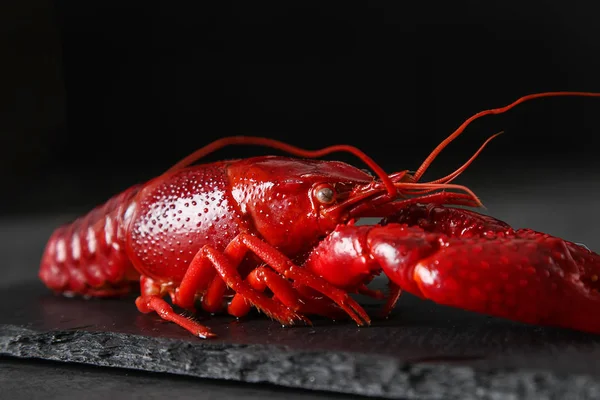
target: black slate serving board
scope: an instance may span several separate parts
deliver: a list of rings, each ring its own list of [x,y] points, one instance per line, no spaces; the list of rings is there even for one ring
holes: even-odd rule
[[[30,282],[0,290],[0,354],[23,358],[34,358],[246,382],[264,382],[282,386],[388,398],[427,399],[456,399],[509,397],[530,398],[593,398],[600,395],[600,337],[568,330],[530,326],[440,306],[405,295],[389,320],[375,320],[372,327],[360,328],[347,321],[334,322],[324,319],[313,319],[314,326],[283,327],[261,315],[255,314],[239,321],[227,316],[206,317],[206,321],[220,337],[212,340],[196,339],[171,323],[162,322],[157,316],[140,314],[131,299],[113,300],[87,300],[51,295],[39,282]],[[367,305],[367,312],[376,313],[376,305]]]

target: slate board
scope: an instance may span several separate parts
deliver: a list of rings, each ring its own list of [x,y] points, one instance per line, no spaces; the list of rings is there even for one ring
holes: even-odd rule
[[[34,397],[52,397],[48,391],[52,386],[63,388],[55,393],[63,393],[73,380],[77,380],[76,394],[104,382],[100,391],[112,399],[120,398],[117,386],[148,399],[157,393],[169,393],[176,396],[198,389],[200,398],[214,394],[226,398],[268,397],[280,399],[300,398],[307,392],[288,388],[313,390],[315,398],[357,395],[412,399],[600,399],[600,336],[559,329],[534,327],[440,306],[404,295],[388,321],[377,321],[369,328],[358,328],[351,323],[313,319],[315,326],[286,328],[255,314],[238,323],[231,317],[215,317],[206,321],[220,337],[211,341],[196,339],[172,324],[161,322],[156,316],[138,314],[132,299],[87,301],[51,295],[35,277],[44,245],[55,226],[70,219],[73,215],[34,215],[0,219],[0,283],[0,354],[15,358],[0,357],[0,386],[12,396],[25,393],[21,388],[26,387]],[[590,192],[585,196],[574,196],[582,187],[594,188],[597,178],[575,171],[568,176],[586,178],[579,181],[563,180],[557,191],[556,174],[545,170],[539,175],[523,177],[527,185],[515,185],[512,175],[509,184],[494,176],[492,192],[483,183],[470,185],[484,200],[491,214],[519,227],[528,227],[586,244],[593,249],[600,249],[597,219],[597,193]],[[104,372],[60,375],[57,369],[75,365],[84,371],[84,364],[105,366]],[[133,369],[139,371],[137,379],[126,379],[119,373],[105,370],[132,374]],[[173,392],[142,390],[158,386],[173,387]],[[59,380],[33,386],[40,376]],[[40,363],[40,359],[61,361],[65,363]],[[241,382],[262,382],[247,385],[240,389]],[[367,305],[367,311],[373,313],[376,309]]]
[[[132,299],[112,300],[87,300],[51,295],[39,282],[29,282],[0,290],[0,354],[23,358],[33,358],[246,382],[265,382],[282,386],[388,398],[426,399],[513,398],[597,398],[600,394],[600,337],[568,330],[535,327],[444,307],[405,295],[389,320],[376,320],[370,328],[359,328],[347,321],[332,322],[325,319],[313,319],[315,325],[285,328],[257,313],[239,321],[227,316],[207,317],[206,321],[220,337],[213,340],[196,339],[171,323],[164,323],[155,316],[138,313]],[[367,304],[367,311],[375,313],[374,305]]]

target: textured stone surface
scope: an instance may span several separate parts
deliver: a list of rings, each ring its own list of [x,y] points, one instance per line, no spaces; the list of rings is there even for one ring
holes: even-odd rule
[[[10,393],[5,397],[14,400],[42,399],[46,400],[83,399],[101,399],[122,400],[140,399],[147,400],[160,399],[231,400],[238,399],[251,400],[274,399],[299,400],[317,400],[334,399],[341,400],[366,399],[362,396],[319,391],[292,389],[274,385],[236,382],[221,380],[213,380],[167,374],[160,374],[114,368],[105,368],[78,364],[23,360],[12,358],[0,358],[0,385],[3,393]]]
[[[391,319],[377,322],[371,328],[358,328],[351,324],[317,319],[313,327],[283,328],[259,315],[239,322],[229,317],[215,317],[206,321],[220,336],[217,340],[205,341],[194,338],[170,323],[164,323],[154,316],[138,314],[131,299],[117,300],[86,300],[57,297],[48,293],[37,281],[3,290],[0,295],[0,354],[24,358],[34,358],[246,382],[265,382],[283,386],[391,398],[426,399],[513,398],[594,398],[600,391],[600,339],[592,335],[564,330],[528,326],[441,307],[409,297],[404,298]]]

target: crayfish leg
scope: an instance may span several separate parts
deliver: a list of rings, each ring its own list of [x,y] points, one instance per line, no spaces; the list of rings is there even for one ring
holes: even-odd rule
[[[357,289],[357,293],[377,300],[381,300],[386,299],[386,297],[384,293],[380,290],[374,290],[369,288],[366,284],[361,284]]]
[[[268,287],[274,295],[274,297],[280,300],[287,307],[295,311],[300,310],[300,300],[298,294],[293,288],[290,282],[286,280],[276,273],[264,266],[260,266],[252,271],[245,280],[256,290],[262,292]],[[241,317],[247,314],[251,310],[251,305],[246,301],[242,295],[236,294],[230,303],[228,309],[229,314],[237,317]]]
[[[286,256],[268,244],[251,235],[242,233],[233,241],[238,240],[271,267],[285,278],[294,280],[295,286],[302,285],[306,286],[326,296],[336,303],[338,307],[345,311],[359,326],[370,325],[370,318],[366,312],[355,300],[351,298],[347,292],[334,286],[324,279],[303,268],[296,265]]]
[[[383,318],[387,318],[391,312],[395,307],[402,293],[401,287],[392,281],[389,281],[389,288],[390,292],[385,303],[380,312],[380,316]]]
[[[164,320],[172,322],[192,333],[195,337],[206,338],[217,337],[209,328],[177,313],[173,309],[161,296],[163,295],[160,285],[147,276],[140,276],[141,295],[135,301],[137,307],[139,311],[146,314],[154,311]]]
[[[175,312],[169,304],[162,298],[156,295],[151,295],[149,296],[141,296],[136,299],[136,305],[139,311],[143,313],[149,313],[154,311],[163,319],[174,323],[192,333],[194,336],[206,339],[206,338],[217,337],[209,328],[183,316]]]
[[[285,325],[293,325],[299,321],[310,323],[305,317],[295,312],[281,303],[270,298],[254,288],[242,279],[237,269],[247,253],[248,249],[241,239],[243,234],[240,234],[230,242],[223,252],[206,245],[198,251],[187,270],[174,297],[175,304],[182,306],[193,304],[196,293],[203,288],[198,285],[207,283],[202,277],[209,276],[207,272],[210,267],[217,272],[206,294],[210,299],[203,299],[203,305],[208,304],[216,308],[221,306],[226,287],[230,288],[251,304],[271,318],[276,320]]]
[[[284,278],[279,274],[265,266],[261,266],[252,271],[246,279],[253,288],[262,292],[268,288],[273,294],[273,299],[280,301],[289,308],[293,310],[304,314],[319,315],[333,319],[341,319],[348,315],[328,298],[319,293],[305,286],[294,287],[292,283]],[[228,309],[229,314],[239,317],[245,316],[251,310],[251,305],[245,301],[243,296],[236,294],[233,298]]]
[[[208,288],[208,289],[202,298],[202,307],[205,311],[213,313],[220,312],[223,308],[223,299],[225,295],[227,289],[227,285],[220,276],[216,275],[213,279]]]

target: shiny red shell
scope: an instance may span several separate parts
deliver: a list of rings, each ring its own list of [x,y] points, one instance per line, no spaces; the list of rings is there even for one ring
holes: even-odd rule
[[[335,221],[323,220],[319,214],[319,205],[314,203],[311,191],[315,185],[322,183],[361,185],[371,182],[373,178],[363,171],[344,163],[313,160],[299,160],[280,157],[262,157],[249,159],[229,161],[190,167],[149,182],[133,200],[125,220],[129,231],[126,246],[129,257],[139,272],[159,282],[176,283],[181,281],[192,259],[199,249],[207,244],[221,251],[240,231],[259,236],[292,258],[301,257],[311,249],[318,240],[330,230]]]

